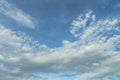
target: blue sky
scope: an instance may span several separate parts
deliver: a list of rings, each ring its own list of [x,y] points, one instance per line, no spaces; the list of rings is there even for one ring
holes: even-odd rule
[[[0,80],[119,80],[120,72],[119,68],[120,66],[120,15],[119,17],[120,11],[120,0],[28,0],[1,0],[0,3]]]
[[[90,2],[87,0],[74,0],[76,1],[70,0],[72,1],[66,0],[51,0],[53,1],[47,0],[34,0],[36,1],[31,0],[27,1],[27,0],[22,1],[18,0],[9,0],[8,2],[12,3],[13,4],[18,8],[34,17],[37,21],[36,29],[32,30],[31,30],[27,28],[26,29],[22,26],[24,25],[20,25],[10,20],[12,19],[6,19],[6,16],[1,15],[2,19],[4,20],[0,21],[5,24],[10,25],[9,27],[10,27],[16,30],[20,30],[24,31],[29,34],[36,39],[42,43],[46,44],[51,47],[54,47],[61,46],[61,41],[64,39],[71,40],[69,41],[73,41],[75,40],[74,38],[69,31],[69,29],[73,20],[81,13],[89,9],[92,9],[95,14],[99,17],[114,15],[119,15],[119,7],[117,8],[113,8],[118,5],[119,5],[119,0],[114,0],[116,1],[110,0],[100,0],[102,1],[91,0]],[[14,26],[19,26],[15,28]],[[32,36],[33,35],[35,36]],[[40,37],[41,36],[43,37]]]

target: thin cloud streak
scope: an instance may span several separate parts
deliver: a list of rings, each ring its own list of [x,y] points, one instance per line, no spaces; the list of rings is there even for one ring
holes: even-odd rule
[[[35,28],[36,24],[36,20],[30,15],[26,13],[20,9],[19,9],[12,4],[7,2],[7,0],[0,0],[0,13],[9,17],[13,19],[19,24],[29,28]]]

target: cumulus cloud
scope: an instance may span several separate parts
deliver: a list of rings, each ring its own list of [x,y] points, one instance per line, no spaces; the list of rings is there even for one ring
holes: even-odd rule
[[[13,19],[18,23],[21,25],[22,25],[29,28],[34,28],[36,25],[36,21],[33,17],[19,9],[14,6],[13,4],[9,3],[5,0],[0,0],[0,13],[9,17]]]
[[[109,18],[100,19],[98,20],[94,14],[93,15],[92,11],[88,11],[85,15],[81,15],[73,21],[70,31],[73,35],[74,36],[78,38],[79,39],[73,42],[72,42],[65,40],[63,40],[63,46],[55,48],[50,48],[45,45],[42,45],[36,41],[34,41],[28,36],[22,32],[16,32],[9,29],[3,26],[0,26],[0,67],[0,78],[6,80],[21,80],[21,77],[27,79],[34,78],[34,80],[40,79],[42,80],[43,78],[43,73],[46,74],[62,73],[67,72],[76,73],[73,75],[77,77],[73,80],[82,80],[80,79],[89,80],[104,80],[112,78],[117,76],[120,75],[120,69],[119,71],[120,63],[120,58],[119,60],[120,54],[120,50],[119,52],[120,46],[120,29],[119,24],[120,20],[116,18]],[[44,77],[44,80],[48,80],[52,78],[47,79],[47,75],[45,79]],[[8,76],[8,77],[3,76],[4,74]],[[63,78],[61,78],[57,77],[58,80]],[[52,80],[54,79],[53,77]]]

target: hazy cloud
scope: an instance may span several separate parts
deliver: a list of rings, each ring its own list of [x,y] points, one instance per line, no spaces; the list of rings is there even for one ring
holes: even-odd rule
[[[18,23],[21,25],[22,25],[29,28],[34,28],[36,25],[36,20],[30,15],[19,9],[15,6],[13,4],[9,3],[5,0],[0,0],[0,13],[9,17],[13,19]]]

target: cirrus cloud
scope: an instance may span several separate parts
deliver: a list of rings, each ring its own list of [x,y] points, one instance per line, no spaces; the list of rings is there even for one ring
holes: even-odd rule
[[[0,13],[7,16],[8,17],[12,18],[14,20],[19,24],[29,28],[35,28],[37,22],[36,21],[32,16],[26,13],[20,9],[19,9],[12,4],[8,2],[6,1],[8,0],[1,0],[0,3]]]

